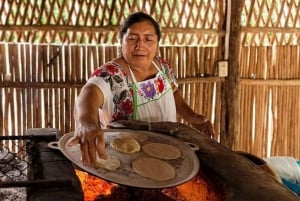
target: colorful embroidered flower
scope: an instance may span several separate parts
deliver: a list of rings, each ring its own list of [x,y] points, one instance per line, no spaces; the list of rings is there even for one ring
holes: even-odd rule
[[[121,109],[122,113],[126,114],[124,115],[127,116],[133,113],[133,102],[131,100],[127,99],[125,101],[121,101],[120,104],[120,111]]]
[[[143,96],[144,92],[143,94],[143,90],[139,89],[137,89],[137,92],[139,96]]]
[[[99,68],[95,70],[91,75],[91,77],[94,76],[98,76],[102,74],[100,73],[102,73],[104,69],[103,68]]]
[[[160,92],[158,93],[162,93],[163,89],[164,91],[165,86],[162,78],[160,77],[156,80],[156,84],[157,90]]]
[[[169,66],[169,63],[167,62],[168,61],[163,58],[159,58],[163,66],[164,65]]]
[[[120,69],[116,66],[115,66],[112,64],[108,64],[105,66],[103,66],[95,70],[91,75],[92,76],[106,76],[107,74],[110,75],[114,75],[118,73],[119,73]]]
[[[134,94],[133,88],[131,86],[129,89],[129,93],[132,98]]]
[[[149,83],[144,84],[143,83],[141,87],[143,91],[146,98],[153,98],[156,94],[155,88],[153,84],[151,82],[147,82]]]
[[[121,113],[119,112],[115,112],[112,117],[114,120],[120,120],[121,118]]]
[[[109,65],[108,64],[107,69],[110,75],[116,75],[114,74],[118,73],[119,70],[121,70],[117,67],[113,65]]]

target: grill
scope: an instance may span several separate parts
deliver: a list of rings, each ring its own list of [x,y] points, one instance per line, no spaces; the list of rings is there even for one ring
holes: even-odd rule
[[[1,136],[0,145],[0,176],[1,180],[0,185],[1,187],[0,192],[0,196],[5,200],[26,200],[26,189],[22,187],[21,183],[27,182],[28,168],[30,164],[27,156],[26,149],[24,145],[25,139],[21,139],[20,137],[10,136],[12,137]],[[21,185],[21,188],[9,188],[12,187],[17,187]]]
[[[26,151],[26,146],[23,144],[27,142],[26,141],[25,136],[1,136],[0,139],[1,140],[0,145],[0,171],[1,183],[1,187],[6,187],[15,186],[19,183],[23,181],[27,178],[27,171],[30,164],[30,162],[28,159],[28,155]]]
[[[0,136],[0,196],[6,200],[26,200],[30,201],[41,200],[55,200],[55,198],[70,200],[83,200],[83,194],[80,182],[75,173],[73,165],[58,151],[48,148],[48,142],[57,140],[60,136],[60,132],[56,129],[38,128],[40,129],[30,129],[26,131],[24,135],[18,136]]]

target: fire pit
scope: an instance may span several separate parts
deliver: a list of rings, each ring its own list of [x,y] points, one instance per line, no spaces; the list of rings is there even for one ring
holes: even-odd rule
[[[185,200],[194,201],[202,200],[217,201],[223,201],[224,193],[224,184],[220,180],[216,178],[212,179],[214,177],[209,172],[199,171],[198,175],[193,179],[191,181],[173,188],[159,189],[148,189],[136,188],[128,187],[109,182],[94,176],[78,169],[75,169],[76,174],[81,182],[81,184],[84,194],[84,201],[121,201],[138,200],[143,201],[152,200],[183,201],[187,201]],[[214,182],[215,179],[218,182]]]
[[[224,195],[224,186],[222,186],[221,182],[216,183],[212,181],[212,176],[200,171],[196,177],[190,181],[184,184],[175,187],[163,189],[147,189],[132,188],[108,182],[104,180],[98,178],[80,170],[76,170],[76,174],[77,174],[81,182],[84,193],[84,201],[119,201],[130,200],[138,200],[145,201],[150,200],[187,201],[185,200],[194,201],[202,200],[217,201],[223,201]]]

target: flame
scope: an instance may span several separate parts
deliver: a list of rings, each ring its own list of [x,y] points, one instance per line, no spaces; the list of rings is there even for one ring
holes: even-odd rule
[[[201,176],[204,176],[198,173],[195,178],[183,184],[176,187],[180,193],[185,199],[185,200],[192,201],[204,200],[215,201],[219,201],[224,200],[224,199],[220,191],[221,190],[216,188],[212,181],[209,181]]]
[[[220,189],[217,189],[213,182],[208,180],[198,173],[196,177],[189,181],[183,184],[173,188],[164,189],[162,192],[169,197],[177,201],[183,201],[181,200],[190,201],[206,200],[213,201],[219,201],[224,200]],[[84,201],[94,201],[97,197],[110,195],[113,189],[119,185],[111,183],[94,176],[82,171],[75,169],[76,174],[81,182],[82,189],[84,193]]]
[[[118,184],[114,184],[101,179],[97,177],[91,175],[85,172],[75,169],[76,174],[78,177],[81,183],[82,189],[84,193],[84,201],[94,201],[96,197],[100,196],[101,195],[107,195],[111,194],[111,192],[112,188],[116,186]]]

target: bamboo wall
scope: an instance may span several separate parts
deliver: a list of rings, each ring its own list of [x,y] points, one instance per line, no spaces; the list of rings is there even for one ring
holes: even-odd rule
[[[266,156],[275,155],[285,155],[299,157],[300,150],[298,145],[299,141],[300,103],[299,99],[300,89],[300,84],[299,80],[300,74],[300,59],[299,61],[300,50],[300,46],[291,46],[269,47],[251,47],[243,48],[241,55],[242,59],[241,68],[241,115],[241,129],[237,141],[236,148],[260,155]]]
[[[242,15],[247,16],[243,22],[242,46],[240,55],[241,101],[241,122],[240,131],[236,139],[235,149],[243,150],[261,156],[270,156],[285,155],[300,158],[299,136],[300,128],[300,102],[299,100],[300,90],[300,8],[300,1],[247,1]]]

